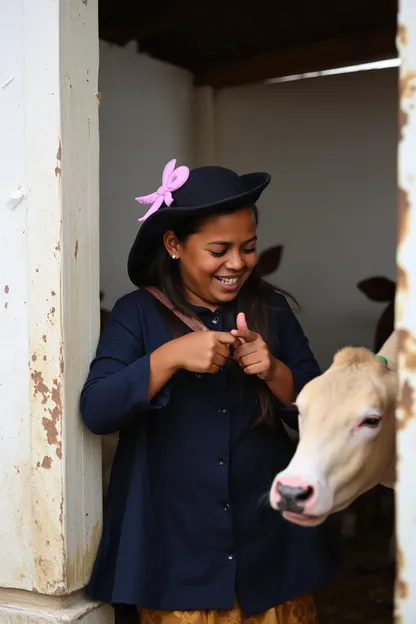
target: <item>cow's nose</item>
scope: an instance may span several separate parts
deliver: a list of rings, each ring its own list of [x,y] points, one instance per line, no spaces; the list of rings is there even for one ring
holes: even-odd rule
[[[296,513],[302,513],[305,509],[312,501],[314,499],[315,491],[314,487],[311,485],[300,481],[296,483],[290,483],[277,482],[276,487],[277,500],[276,501],[278,508],[282,511],[286,511]]]

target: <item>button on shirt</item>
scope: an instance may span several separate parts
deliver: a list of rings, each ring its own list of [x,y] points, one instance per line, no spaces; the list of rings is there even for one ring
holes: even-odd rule
[[[268,490],[275,474],[287,465],[294,449],[280,419],[296,428],[297,414],[275,400],[276,426],[258,425],[256,398],[240,371],[231,375],[227,366],[215,375],[178,371],[152,401],[147,400],[150,353],[172,338],[153,297],[145,291],[135,291],[119,299],[106,323],[81,396],[81,414],[90,430],[99,435],[120,431],[120,440],[113,466],[102,537],[88,589],[91,598],[111,603],[121,603],[162,610],[224,609],[233,607],[236,595],[246,615],[257,613],[299,595],[332,578],[336,568],[325,526],[306,530],[288,523],[267,504]],[[301,327],[283,295],[275,293],[270,307],[271,351],[292,370],[297,390],[320,372]],[[195,309],[206,326],[219,331],[225,330],[223,310]]]

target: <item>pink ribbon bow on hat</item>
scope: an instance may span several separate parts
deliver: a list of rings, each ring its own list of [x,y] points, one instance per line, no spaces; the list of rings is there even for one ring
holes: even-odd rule
[[[162,176],[162,184],[157,191],[151,194],[135,198],[136,201],[143,204],[152,204],[152,205],[143,217],[138,220],[141,222],[145,221],[149,216],[157,211],[164,202],[169,207],[173,201],[172,192],[182,187],[188,179],[190,171],[188,167],[184,166],[181,166],[175,169],[176,163],[176,159],[173,159],[165,165]]]

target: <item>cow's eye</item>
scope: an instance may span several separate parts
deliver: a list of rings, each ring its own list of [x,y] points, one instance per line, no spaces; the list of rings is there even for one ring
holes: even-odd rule
[[[374,428],[378,427],[381,421],[381,417],[367,417],[361,422],[360,426],[366,426],[364,427]]]

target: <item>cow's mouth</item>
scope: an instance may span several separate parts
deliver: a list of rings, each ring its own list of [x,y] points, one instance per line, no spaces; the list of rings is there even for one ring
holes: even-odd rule
[[[328,514],[316,515],[311,515],[286,511],[281,513],[285,519],[295,524],[302,526],[316,526],[324,522],[328,516]]]

